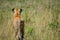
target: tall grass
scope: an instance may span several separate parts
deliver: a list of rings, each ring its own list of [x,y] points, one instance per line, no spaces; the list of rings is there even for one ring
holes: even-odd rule
[[[13,14],[11,10],[11,9],[15,7],[20,8],[22,8],[23,9],[22,16],[25,22],[25,29],[24,27],[25,34],[24,32],[25,36],[24,34],[24,40],[60,40],[60,33],[59,35],[60,31],[60,26],[59,28],[60,24],[60,13],[59,15],[60,11],[60,5],[59,7],[60,1],[58,0],[12,0],[14,1],[10,0],[0,0],[0,40],[15,40],[14,35],[14,31],[12,21]]]

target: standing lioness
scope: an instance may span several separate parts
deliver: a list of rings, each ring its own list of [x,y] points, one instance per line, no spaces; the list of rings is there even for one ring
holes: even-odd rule
[[[12,10],[14,14],[13,15],[13,24],[15,31],[15,36],[18,40],[18,38],[21,34],[20,33],[20,25],[22,17],[21,16],[22,9],[14,8]],[[20,34],[20,35],[19,36],[19,34]]]

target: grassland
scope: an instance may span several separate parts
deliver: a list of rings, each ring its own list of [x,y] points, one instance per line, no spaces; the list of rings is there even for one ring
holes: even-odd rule
[[[25,30],[24,40],[60,40],[60,7],[59,3],[60,5],[60,0],[0,0],[0,40],[15,40],[14,35],[14,31],[12,23],[12,19],[13,15],[12,10],[11,12],[12,8],[18,7],[16,8],[22,8],[23,9],[22,16],[25,21],[25,26],[24,30],[25,28],[24,32]]]

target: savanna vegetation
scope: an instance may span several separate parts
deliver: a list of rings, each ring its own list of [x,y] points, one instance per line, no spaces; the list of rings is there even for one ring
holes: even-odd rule
[[[25,36],[24,34],[24,40],[60,40],[60,0],[0,0],[0,40],[15,40],[14,35],[14,31],[12,23],[12,21],[13,17],[12,19],[13,15],[12,8],[16,8],[14,7],[18,8],[22,8],[23,9],[22,14],[22,16],[25,22],[25,29],[24,27],[25,34],[24,32]]]

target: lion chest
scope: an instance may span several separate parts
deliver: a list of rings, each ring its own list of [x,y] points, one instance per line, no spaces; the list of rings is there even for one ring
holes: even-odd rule
[[[21,19],[20,17],[15,17],[13,20],[13,26],[19,28],[20,27],[20,23]]]

